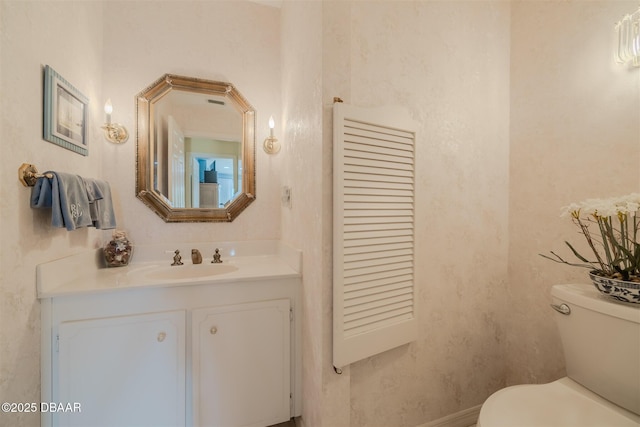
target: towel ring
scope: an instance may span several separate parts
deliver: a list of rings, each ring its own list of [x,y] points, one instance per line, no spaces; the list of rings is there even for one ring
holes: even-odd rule
[[[34,164],[23,163],[19,168],[18,173],[18,179],[26,188],[27,186],[32,187],[36,185],[37,179],[42,177],[53,178],[53,175],[50,173],[44,174],[40,174]]]

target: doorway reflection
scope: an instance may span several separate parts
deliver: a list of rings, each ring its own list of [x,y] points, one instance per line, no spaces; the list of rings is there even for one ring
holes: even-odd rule
[[[230,141],[218,141],[207,139],[186,137],[185,142],[185,155],[187,164],[185,181],[189,183],[187,194],[187,207],[198,208],[223,208],[236,197],[242,186],[242,167],[240,142]]]

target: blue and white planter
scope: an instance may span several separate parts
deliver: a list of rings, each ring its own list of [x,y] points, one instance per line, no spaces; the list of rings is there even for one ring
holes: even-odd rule
[[[601,276],[592,271],[589,274],[594,286],[602,293],[620,301],[632,303],[640,304],[640,283],[621,280]]]

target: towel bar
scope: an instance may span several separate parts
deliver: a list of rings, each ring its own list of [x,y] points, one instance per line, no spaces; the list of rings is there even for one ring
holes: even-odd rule
[[[28,186],[32,187],[35,186],[37,179],[42,177],[53,178],[53,175],[49,173],[47,174],[40,174],[37,169],[33,164],[23,163],[19,168],[18,172],[18,176],[19,180],[25,187]]]

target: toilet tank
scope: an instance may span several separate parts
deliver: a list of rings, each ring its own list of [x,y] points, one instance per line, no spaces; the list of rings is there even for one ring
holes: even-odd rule
[[[640,415],[640,304],[622,303],[604,296],[591,285],[554,285],[551,292],[554,305],[566,304],[570,309],[570,314],[563,314],[554,310],[554,315],[561,337],[565,358],[568,377],[579,383],[599,395],[624,408]]]

